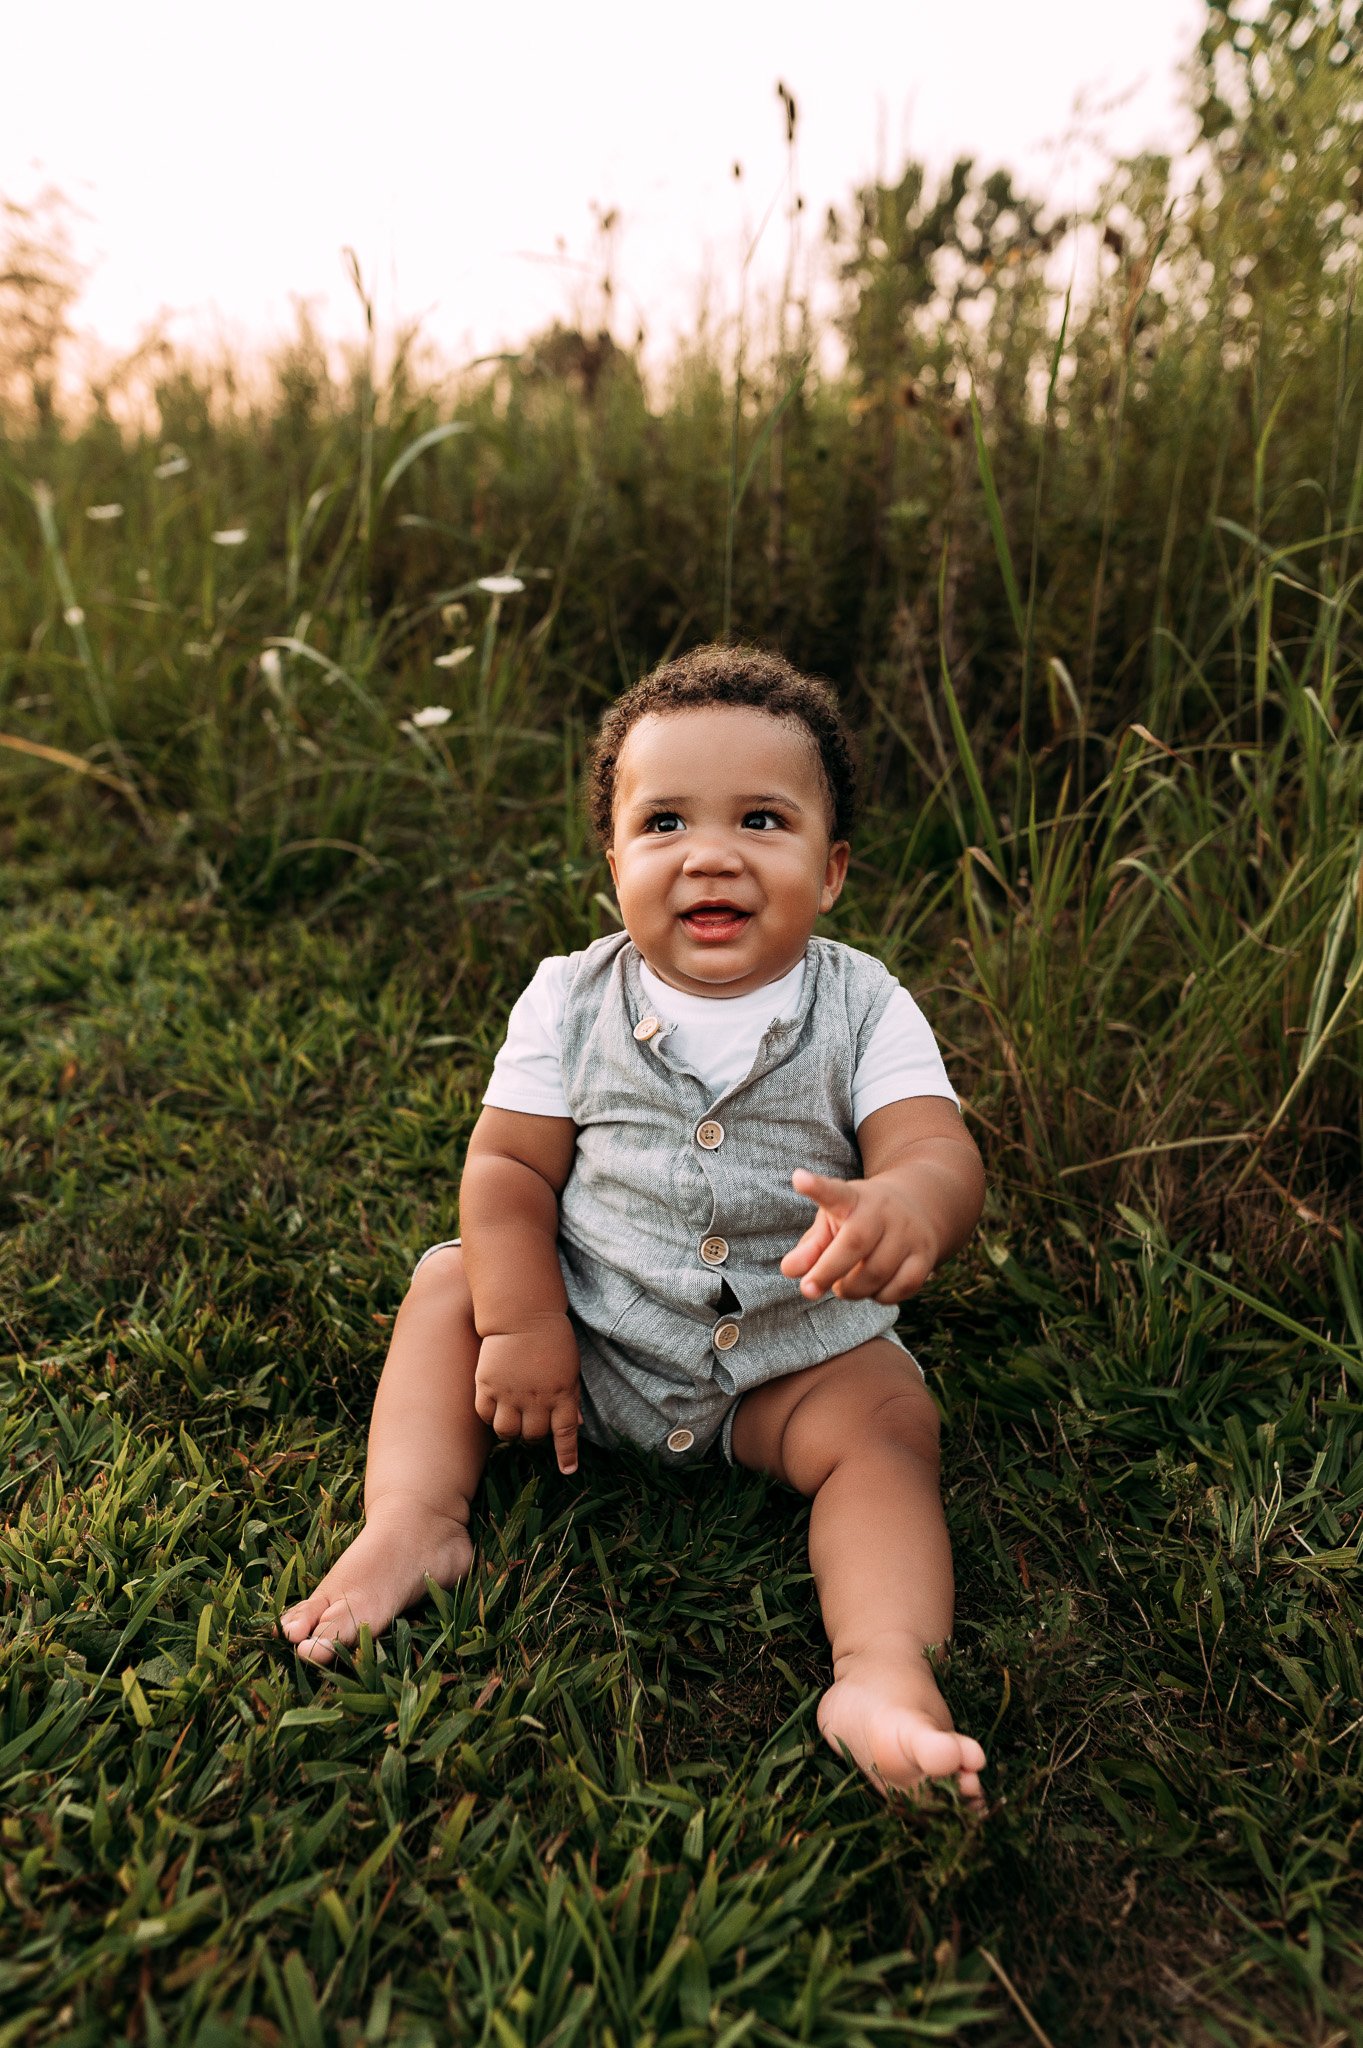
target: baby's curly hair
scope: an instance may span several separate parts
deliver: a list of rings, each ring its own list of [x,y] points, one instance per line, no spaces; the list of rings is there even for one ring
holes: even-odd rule
[[[631,727],[643,717],[714,705],[753,707],[804,726],[818,752],[829,801],[833,840],[849,838],[855,817],[857,797],[857,764],[854,739],[843,721],[833,691],[825,681],[804,675],[783,657],[752,646],[707,644],[661,666],[631,686],[604,716],[589,759],[588,788],[591,820],[602,846],[609,846],[612,838],[615,777],[620,750]]]

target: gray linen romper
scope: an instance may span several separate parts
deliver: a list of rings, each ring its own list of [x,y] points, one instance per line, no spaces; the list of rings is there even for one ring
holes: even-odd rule
[[[578,1133],[574,1163],[560,1197],[559,1254],[581,1362],[582,1435],[601,1446],[623,1439],[678,1463],[696,1462],[718,1439],[731,1464],[733,1413],[746,1390],[883,1336],[891,1337],[899,1310],[870,1300],[806,1299],[778,1265],[813,1219],[814,1206],[790,1186],[794,1168],[850,1179],[862,1171],[852,1120],[852,1075],[897,984],[872,956],[825,938],[809,940],[799,1010],[768,1028],[747,1077],[718,1095],[669,1051],[670,1028],[648,1011],[639,975],[640,954],[627,934],[617,932],[572,955],[561,1042],[563,1089]]]

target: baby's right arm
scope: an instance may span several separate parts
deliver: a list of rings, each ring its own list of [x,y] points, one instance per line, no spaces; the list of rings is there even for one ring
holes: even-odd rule
[[[560,1470],[566,1473],[577,1469],[579,1359],[557,1252],[558,1198],[572,1165],[577,1129],[570,1118],[484,1108],[471,1136],[461,1185],[460,1218],[464,1258],[481,1343],[475,1385],[475,1409],[500,1437],[540,1438],[552,1432]]]

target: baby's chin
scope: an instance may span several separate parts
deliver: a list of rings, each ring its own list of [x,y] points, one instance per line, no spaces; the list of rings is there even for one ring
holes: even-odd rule
[[[658,980],[683,993],[721,999],[749,994],[764,986],[781,980],[803,957],[804,948],[792,958],[774,962],[745,962],[721,957],[724,949],[707,947],[698,959],[682,961],[660,957],[639,947],[645,963]]]

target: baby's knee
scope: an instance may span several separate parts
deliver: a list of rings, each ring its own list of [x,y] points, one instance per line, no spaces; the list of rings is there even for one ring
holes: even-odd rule
[[[937,1409],[914,1365],[904,1376],[904,1383],[870,1412],[861,1439],[862,1444],[890,1445],[907,1451],[936,1467],[940,1461],[940,1420]]]
[[[797,1403],[787,1419],[782,1442],[783,1465],[790,1483],[806,1494],[814,1495],[838,1468],[870,1458],[910,1459],[935,1473],[939,1467],[940,1426],[936,1407],[913,1361],[885,1346],[869,1357],[858,1357],[852,1371],[829,1376]]]
[[[465,1270],[462,1248],[457,1243],[437,1246],[423,1257],[413,1274],[409,1289],[409,1298],[442,1302],[451,1309],[471,1312],[471,1295]]]

